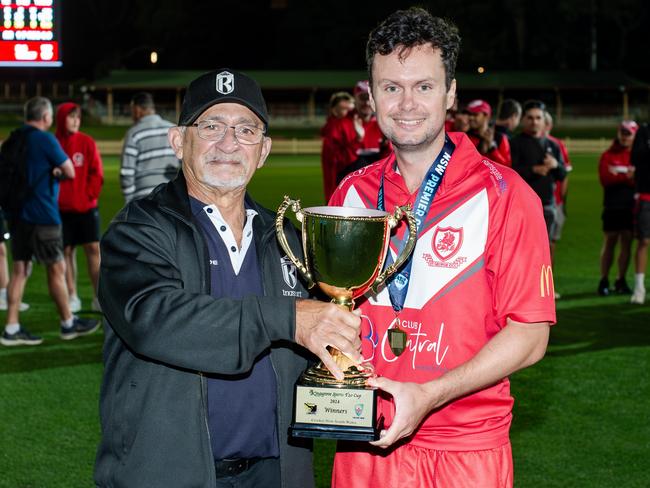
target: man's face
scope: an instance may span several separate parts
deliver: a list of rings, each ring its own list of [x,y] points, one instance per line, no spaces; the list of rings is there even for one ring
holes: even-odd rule
[[[522,127],[524,132],[535,137],[540,137],[544,134],[545,126],[544,113],[542,109],[536,108],[531,108],[524,113]]]
[[[617,137],[620,145],[626,148],[630,148],[632,146],[634,139],[634,133],[626,129],[620,128],[618,130]]]
[[[66,116],[65,125],[66,129],[69,133],[73,134],[78,132],[80,127],[80,115],[78,111],[74,111]]]
[[[370,102],[370,94],[362,92],[355,95],[355,105],[358,113],[362,118],[367,119],[373,115],[374,111]]]
[[[469,113],[469,124],[471,129],[475,130],[479,130],[487,126],[489,120],[487,114],[482,112],[477,113]]]
[[[342,99],[332,109],[332,115],[336,118],[340,119],[346,117],[349,112],[354,109],[354,101]]]
[[[447,109],[452,107],[455,96],[455,81],[447,92],[445,81],[445,71],[439,50],[429,44],[412,48],[406,57],[400,60],[397,49],[387,56],[376,54],[372,67],[373,80],[372,93],[372,101],[376,110],[378,122],[382,131],[397,149],[404,151],[417,151],[426,149],[438,139],[444,136],[444,123]]]
[[[183,130],[177,127],[170,129],[170,142],[175,151],[177,157],[183,161],[183,168],[188,184],[197,184],[215,189],[225,190],[245,188],[257,169],[263,166],[271,147],[271,138],[265,137],[257,144],[241,144],[235,137],[234,129],[229,127],[220,141],[208,141],[199,137],[197,127],[191,126]],[[195,123],[207,120],[219,121],[231,126],[242,124],[264,127],[262,122],[248,107],[235,103],[221,103],[212,106],[199,116]]]

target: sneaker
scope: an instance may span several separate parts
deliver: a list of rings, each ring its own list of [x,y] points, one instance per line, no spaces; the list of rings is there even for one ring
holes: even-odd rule
[[[615,282],[615,292],[618,294],[632,294],[632,291],[626,282],[624,278],[620,278],[622,279],[617,279]]]
[[[97,297],[94,297],[92,301],[91,310],[97,312],[102,312],[101,306],[99,302]]]
[[[599,283],[597,289],[598,295],[603,296],[608,296],[610,293],[609,286],[609,282],[607,278],[602,278]]]
[[[8,308],[8,304],[6,298],[4,298],[0,297],[0,311],[6,311]],[[30,307],[30,305],[26,303],[21,302],[20,306],[19,307],[19,311],[22,312],[27,311]]]
[[[630,302],[633,304],[643,305],[645,301],[645,293],[646,295],[645,289],[641,288],[635,288],[635,289],[631,297]]]
[[[5,346],[30,345],[39,345],[44,341],[41,337],[33,335],[25,329],[21,327],[16,333],[12,334],[8,334],[5,330],[0,338],[0,343]]]
[[[99,328],[100,324],[99,320],[80,318],[75,316],[74,318],[72,327],[68,328],[61,326],[60,335],[61,339],[66,340],[71,340],[86,335],[91,334]]]
[[[82,307],[82,303],[79,297],[75,295],[76,296],[70,296],[69,299],[69,305],[70,311],[71,313],[75,313],[80,311]]]

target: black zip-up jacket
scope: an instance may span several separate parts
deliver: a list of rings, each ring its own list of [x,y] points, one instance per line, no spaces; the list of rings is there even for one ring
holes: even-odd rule
[[[565,162],[557,144],[545,137],[537,138],[525,133],[521,133],[513,138],[510,142],[512,161],[512,166],[539,196],[544,206],[554,205],[554,197],[555,183],[564,180],[566,176]],[[544,176],[533,172],[532,167],[543,163],[544,157],[548,151],[559,163],[558,167],[550,171]]]
[[[259,213],[254,219],[254,235],[265,295],[237,300],[211,297],[207,247],[201,229],[193,221],[184,177],[181,171],[175,180],[159,187],[147,198],[131,202],[113,220],[102,240],[99,297],[105,317],[104,372],[100,400],[102,436],[95,465],[95,483],[106,488],[151,488],[214,487],[216,482],[207,418],[206,380],[203,373],[238,374],[248,372],[258,356],[269,349],[278,387],[277,415],[280,451],[282,487],[313,487],[311,443],[288,437],[288,426],[291,421],[295,381],[307,365],[308,353],[293,342],[295,329],[295,296],[308,297],[302,283],[283,278],[282,261],[284,254],[277,243],[274,224],[275,214],[261,207],[247,197],[248,204]],[[294,252],[300,252],[300,242],[292,224],[285,220],[285,233]]]

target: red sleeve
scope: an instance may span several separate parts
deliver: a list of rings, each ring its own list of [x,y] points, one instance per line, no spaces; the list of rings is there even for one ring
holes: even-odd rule
[[[607,186],[616,184],[627,183],[632,180],[628,177],[626,173],[616,173],[612,172],[610,166],[615,166],[624,165],[624,164],[615,160],[611,152],[608,150],[602,154],[599,163],[599,175],[600,181],[603,186]]]
[[[333,138],[334,129],[335,125],[332,121],[328,120],[328,122],[321,131],[322,139],[321,162],[323,177],[324,196],[326,201],[328,200],[334,190],[336,185],[337,165],[337,160],[336,147]]]
[[[507,191],[501,195],[493,207],[490,216],[491,224],[488,248],[486,250],[486,266],[492,283],[494,312],[499,326],[504,327],[507,319],[525,323],[556,322],[553,278],[548,237],[540,199],[522,180],[510,177]]]
[[[98,199],[100,194],[103,183],[103,164],[95,140],[89,139],[90,152],[90,164],[88,169],[87,192],[89,200],[94,200]]]
[[[502,136],[500,142],[498,146],[487,153],[486,156],[492,160],[508,167],[512,166],[510,147],[507,136]]]

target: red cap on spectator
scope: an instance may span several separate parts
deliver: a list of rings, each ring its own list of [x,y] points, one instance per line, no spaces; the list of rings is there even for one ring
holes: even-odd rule
[[[353,90],[353,95],[357,95],[363,93],[369,93],[369,84],[368,80],[361,80],[356,83]]]
[[[619,126],[621,130],[626,130],[630,132],[632,134],[636,134],[637,131],[639,127],[637,123],[635,121],[631,120],[625,120],[621,122],[620,126]]]
[[[488,117],[491,117],[492,111],[491,106],[487,102],[483,100],[477,99],[469,102],[465,108],[465,111],[471,113],[485,113]]]

